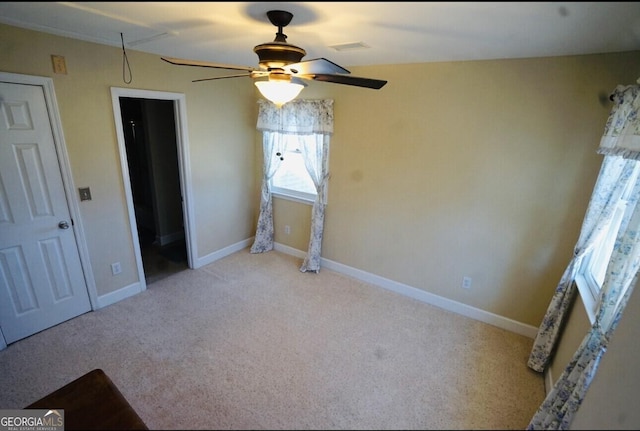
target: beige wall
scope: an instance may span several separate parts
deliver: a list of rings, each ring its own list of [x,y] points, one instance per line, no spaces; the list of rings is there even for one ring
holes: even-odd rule
[[[353,75],[386,79],[390,82],[380,91],[312,81],[301,97],[335,99],[335,126],[330,159],[331,174],[323,250],[325,258],[529,325],[537,326],[571,253],[601,160],[595,150],[610,108],[606,97],[617,84],[633,82],[640,66],[640,55],[632,53],[533,59],[416,64],[352,68]],[[198,254],[199,258],[254,235],[261,153],[259,135],[255,132],[256,92],[243,78],[194,84],[190,80],[207,75],[207,70],[168,65],[154,55],[128,51],[133,83],[123,84],[121,49],[2,26],[0,67],[3,71],[48,76],[54,80],[75,186],[92,187],[93,200],[80,205],[99,294],[107,293],[134,282],[135,270],[109,91],[111,86],[177,92],[186,94]],[[277,242],[306,251],[309,222],[309,206],[276,199],[274,206]],[[52,74],[50,54],[66,56],[68,75]],[[109,264],[122,261],[123,275],[112,277]],[[471,276],[474,283],[469,291],[460,287],[463,276]],[[284,224],[291,226],[291,235],[284,235]]]
[[[335,98],[335,131],[331,145],[329,194],[322,254],[326,258],[536,327],[541,321],[553,291],[570,257],[601,161],[596,149],[611,106],[606,97],[619,83],[634,83],[640,68],[640,56],[636,53],[533,59],[400,65],[352,68],[352,75],[388,79],[389,83],[378,91],[315,82],[303,92],[304,97]],[[276,241],[296,248],[300,238],[283,236],[282,220],[276,219]],[[461,289],[463,275],[474,279],[470,290]],[[285,223],[292,224],[290,208]]]
[[[190,80],[210,75],[206,71],[169,65],[156,56],[133,51],[127,52],[133,80],[129,85],[123,81],[123,62],[121,49],[0,25],[0,71],[50,77],[53,81],[75,187],[91,187],[92,200],[79,203],[98,295],[110,293],[138,281],[132,238],[129,224],[112,107],[110,88],[115,87],[182,93],[186,95],[190,157],[194,202],[195,234],[197,238],[197,257],[202,257],[253,236],[257,208],[254,172],[255,164],[255,92],[250,82],[241,79],[194,85]],[[68,75],[53,74],[51,62],[51,54],[65,56]],[[122,273],[116,276],[111,275],[111,262],[121,262]]]
[[[314,82],[301,94],[306,98],[331,98],[335,100],[335,125],[330,162],[331,174],[323,250],[325,258],[532,326],[538,326],[573,249],[602,158],[595,153],[611,105],[605,98],[618,84],[632,84],[640,75],[640,52],[536,59],[352,67],[352,75],[386,79],[390,82],[380,91]],[[123,82],[121,49],[0,25],[0,71],[45,76],[53,79],[75,187],[91,187],[94,200],[79,203],[98,291],[101,296],[137,281],[111,104],[110,86],[182,93],[186,95],[198,257],[203,257],[254,235],[261,170],[260,136],[255,130],[257,94],[251,84],[242,79],[193,84],[192,79],[209,76],[206,70],[167,65],[154,55],[127,51],[134,81],[130,85]],[[307,205],[276,199],[274,208],[277,242],[301,250],[307,250],[310,210]],[[554,365],[557,377],[589,327],[581,304],[576,305]],[[65,56],[69,74],[52,74],[51,54]],[[110,274],[110,263],[120,260],[124,273],[115,277]],[[470,290],[461,289],[462,276],[470,276],[474,281]],[[637,323],[638,313],[634,311],[623,319]],[[626,349],[617,343],[618,357],[626,357]],[[284,225],[291,226],[291,235],[284,235]]]

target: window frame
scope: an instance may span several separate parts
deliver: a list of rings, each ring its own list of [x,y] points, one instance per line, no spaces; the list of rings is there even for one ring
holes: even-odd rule
[[[629,208],[628,204],[631,193],[638,178],[638,173],[640,170],[640,161],[635,167],[633,173],[614,210],[608,226],[599,233],[598,238],[595,239],[593,247],[583,258],[579,268],[576,274],[575,281],[591,324],[595,322],[596,314],[600,300],[600,296],[603,280],[598,280],[594,273],[598,266],[600,270],[604,264],[605,277],[608,264],[615,247],[615,243],[620,232],[621,225]],[[601,255],[604,251],[605,255]]]
[[[284,199],[309,205],[313,205],[317,198],[317,193],[310,193],[290,188],[281,187],[274,185],[273,181],[275,177],[275,174],[269,181],[269,186],[273,196]],[[284,147],[284,153],[293,152],[301,153],[300,149],[291,150],[288,148],[289,144],[294,143],[293,139],[297,139],[297,135],[285,133],[277,132],[284,136],[287,141]],[[304,165],[304,160],[302,160],[304,169],[304,171],[313,184],[310,176]],[[325,187],[325,200],[326,198],[327,187]],[[329,157],[327,157],[327,162],[328,164]]]

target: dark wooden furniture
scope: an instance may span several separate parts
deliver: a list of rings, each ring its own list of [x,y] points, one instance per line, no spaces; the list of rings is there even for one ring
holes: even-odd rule
[[[26,409],[64,409],[64,422],[65,430],[149,430],[146,425],[110,379],[101,369],[95,369],[26,407]]]

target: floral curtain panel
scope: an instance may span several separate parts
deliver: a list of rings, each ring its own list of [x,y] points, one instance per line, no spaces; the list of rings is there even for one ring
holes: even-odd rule
[[[614,103],[611,113],[605,126],[605,130],[597,153],[611,155],[618,155],[627,159],[640,160],[640,118],[638,118],[638,112],[640,109],[640,85],[634,85],[626,86],[618,85],[611,96]]]
[[[637,281],[640,264],[640,207],[637,204],[624,232],[617,240],[601,292],[600,302],[595,321],[568,365],[526,428],[531,430],[550,429],[568,429],[593,379],[613,333],[616,329],[625,307]]]
[[[251,253],[262,253],[273,249],[274,233],[272,203],[272,199],[270,187],[270,181],[280,165],[282,159],[276,154],[281,154],[284,149],[284,145],[278,134],[273,132],[263,131],[263,175],[261,189],[261,195],[260,210],[254,242],[250,250]]]
[[[316,135],[316,141],[314,145],[310,146],[301,146],[306,168],[312,179],[316,189],[317,195],[312,210],[312,216],[310,237],[307,254],[300,269],[303,272],[318,272],[320,268],[321,248],[323,234],[325,207],[326,209],[326,189],[328,182],[329,175],[328,168],[329,146],[329,135]]]
[[[306,167],[316,187],[317,195],[312,211],[311,233],[308,251],[300,270],[304,272],[319,272],[320,260],[326,202],[326,188],[328,180],[328,153],[330,137],[333,133],[333,100],[306,100],[300,99],[292,101],[279,108],[270,102],[260,99],[257,129],[263,132],[263,142],[269,134],[319,135],[313,148],[301,145]],[[265,153],[264,172],[261,202],[261,207],[255,241],[251,251],[255,253],[271,250],[273,246],[273,226],[272,201],[269,186],[269,180],[279,165],[273,158],[280,159],[275,153],[282,152],[282,148],[275,145],[263,143]],[[272,173],[269,168],[274,168]]]
[[[578,241],[574,249],[574,254],[559,283],[539,329],[528,362],[528,366],[538,372],[543,372],[550,361],[568,311],[576,292],[575,277],[585,254],[590,251],[598,235],[611,220],[618,201],[631,179],[635,178],[633,174],[637,162],[616,156],[605,156],[583,223]]]
[[[257,130],[294,134],[318,134],[333,135],[333,100],[311,100],[297,99],[287,103],[280,108],[265,99],[259,99],[259,110],[257,124]]]
[[[605,156],[575,251],[574,256],[562,278],[541,325],[528,362],[529,367],[537,371],[544,371],[557,341],[559,330],[575,288],[573,281],[581,259],[593,240],[594,236],[611,217],[612,207],[625,188],[633,187],[628,204],[631,209],[623,220],[605,276],[594,323],[570,362],[532,419],[527,429],[568,429],[593,379],[611,336],[615,330],[638,278],[640,266],[640,182],[635,180],[640,158],[639,85],[617,87],[611,96],[614,103],[598,151]]]

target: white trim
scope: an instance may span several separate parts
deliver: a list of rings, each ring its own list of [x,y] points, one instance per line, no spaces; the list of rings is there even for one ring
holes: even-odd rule
[[[140,293],[145,289],[145,284],[138,282],[132,284],[106,294],[99,296],[97,301],[98,307],[96,308],[103,308]]]
[[[595,322],[597,304],[597,300],[594,296],[588,281],[586,279],[583,274],[579,271],[575,277],[575,282],[579,292],[583,304],[591,325]]]
[[[359,280],[403,295],[420,301],[500,328],[535,340],[539,328],[501,316],[454,301],[399,282],[395,281],[348,266],[325,258],[321,258],[321,265],[326,268],[352,277]],[[302,258],[306,256],[305,252],[275,242],[274,249],[281,252]]]
[[[545,394],[548,395],[552,389],[554,384],[553,379],[551,367],[549,365],[545,371],[545,377],[544,381],[545,385]]]
[[[90,257],[79,206],[78,201],[75,197],[75,188],[69,162],[63,130],[52,78],[46,77],[0,72],[0,80],[5,82],[34,85],[42,87],[49,116],[64,189],[68,206],[74,225],[73,231],[78,249],[80,261],[91,306],[94,311],[97,307],[97,290],[94,276],[90,261]]]
[[[7,346],[5,338],[2,331],[2,328],[0,328],[0,351],[1,351],[7,348]]]
[[[294,196],[293,193],[294,191],[289,192],[285,191],[275,191],[278,190],[288,190],[286,189],[278,188],[271,186],[271,193],[273,197],[280,199],[287,200],[304,204],[309,205],[313,205],[315,201],[315,197],[309,198],[298,196]]]
[[[244,249],[250,246],[254,240],[254,236],[231,245],[202,257],[197,259],[195,264],[193,268],[196,269],[211,263],[229,255]]]
[[[186,106],[186,96],[180,93],[176,93],[111,87],[111,91],[115,125],[128,212],[133,244],[136,256],[136,261],[141,290],[146,290],[146,284],[135,216],[124,136],[119,99],[124,97],[174,101],[177,150],[181,190],[183,198],[183,216],[188,267],[195,268],[194,262],[197,248],[196,241],[191,181],[191,172],[189,154],[189,141],[187,131]]]

